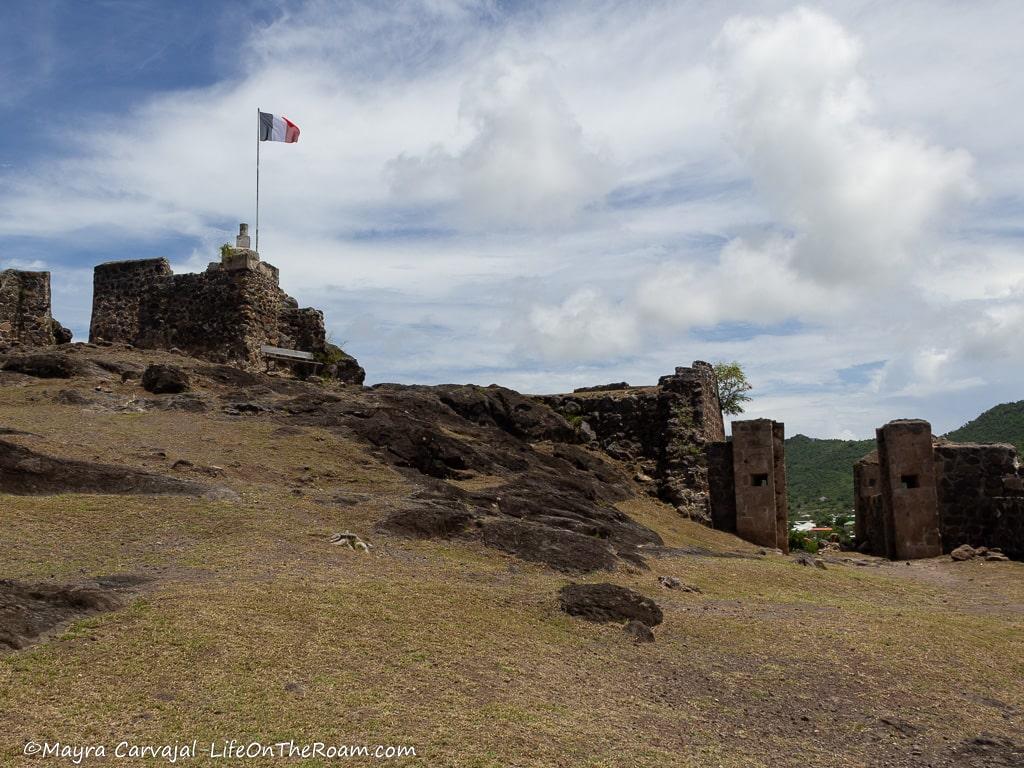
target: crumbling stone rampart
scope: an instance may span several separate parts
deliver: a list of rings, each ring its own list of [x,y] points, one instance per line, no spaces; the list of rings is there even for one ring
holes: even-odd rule
[[[959,444],[933,438],[927,421],[904,421],[890,423],[879,430],[879,450],[861,459],[854,467],[857,542],[862,551],[892,558],[926,557],[949,552],[964,544],[1001,548],[1008,556],[1024,560],[1024,476],[1016,450],[1010,445]],[[882,457],[889,454],[888,471]]]
[[[707,463],[704,449],[706,444],[724,439],[724,428],[717,392],[717,383],[712,365],[698,360],[690,367],[678,367],[673,374],[662,376],[656,387],[629,387],[623,384],[577,391],[571,394],[540,396],[541,400],[577,425],[582,433],[613,458],[632,464],[640,477],[648,477],[654,494],[690,515],[709,522]]]
[[[0,274],[0,348],[7,348],[18,345],[28,347],[50,346],[59,343],[66,343],[71,340],[71,334],[51,317],[51,303],[50,273],[42,271],[3,270]]]
[[[326,344],[323,315],[319,310],[299,307],[297,301],[280,289],[278,269],[261,261],[256,253],[248,248],[247,226],[243,225],[236,248],[225,248],[220,262],[211,263],[204,273],[174,275],[166,258],[111,262],[95,267],[92,320],[89,340],[129,343],[142,348],[175,348],[219,362],[233,362],[256,366],[264,361],[259,347],[266,345],[317,353],[325,352]]]

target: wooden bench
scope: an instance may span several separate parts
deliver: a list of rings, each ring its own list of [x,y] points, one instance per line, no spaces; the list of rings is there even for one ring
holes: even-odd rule
[[[260,350],[266,361],[268,370],[271,359],[294,364],[298,363],[312,366],[314,372],[324,364],[315,360],[314,354],[310,352],[278,347],[267,345],[261,345]]]

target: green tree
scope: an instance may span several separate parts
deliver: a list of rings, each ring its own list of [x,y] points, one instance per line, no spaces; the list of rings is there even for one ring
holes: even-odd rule
[[[719,362],[714,365],[714,370],[716,375],[719,399],[722,412],[727,415],[737,415],[743,413],[744,409],[743,404],[750,401],[751,397],[746,394],[752,387],[739,363],[734,361],[732,362]]]

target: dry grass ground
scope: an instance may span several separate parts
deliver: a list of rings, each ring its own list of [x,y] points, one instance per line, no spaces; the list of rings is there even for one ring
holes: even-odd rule
[[[216,465],[214,481],[238,492],[238,501],[118,496],[0,497],[3,579],[72,582],[120,572],[153,578],[127,607],[62,627],[37,646],[0,656],[0,765],[43,765],[20,755],[27,740],[86,744],[208,742],[223,739],[414,745],[418,757],[401,763],[433,766],[765,766],[952,765],[965,740],[981,736],[1020,741],[1024,718],[1024,564],[935,561],[805,568],[782,556],[746,558],[688,555],[650,558],[651,571],[619,571],[584,578],[614,581],[655,598],[666,612],[655,643],[635,646],[619,628],[575,620],[558,611],[557,592],[570,578],[467,542],[408,541],[376,533],[373,525],[411,489],[407,481],[356,444],[317,428],[285,429],[269,418],[161,412],[121,413],[57,404],[51,396],[68,384],[33,380],[0,389],[0,426],[36,434],[13,438],[36,450],[76,458],[122,463],[201,479],[200,469]],[[658,502],[638,498],[620,508],[661,533],[669,547],[704,547],[716,552],[754,552],[734,538],[686,521]],[[374,543],[370,555],[330,545],[329,534],[348,529]],[[668,591],[657,584],[659,575],[673,575],[701,592]],[[177,459],[192,461],[193,468],[170,470]],[[224,764],[201,756],[187,765]]]

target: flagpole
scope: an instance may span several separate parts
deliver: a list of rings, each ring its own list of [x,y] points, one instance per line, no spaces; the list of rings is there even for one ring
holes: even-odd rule
[[[260,110],[258,107],[257,112],[257,135],[256,168],[256,207],[255,230],[255,246],[254,250],[258,252],[259,236],[259,174],[261,129]]]

